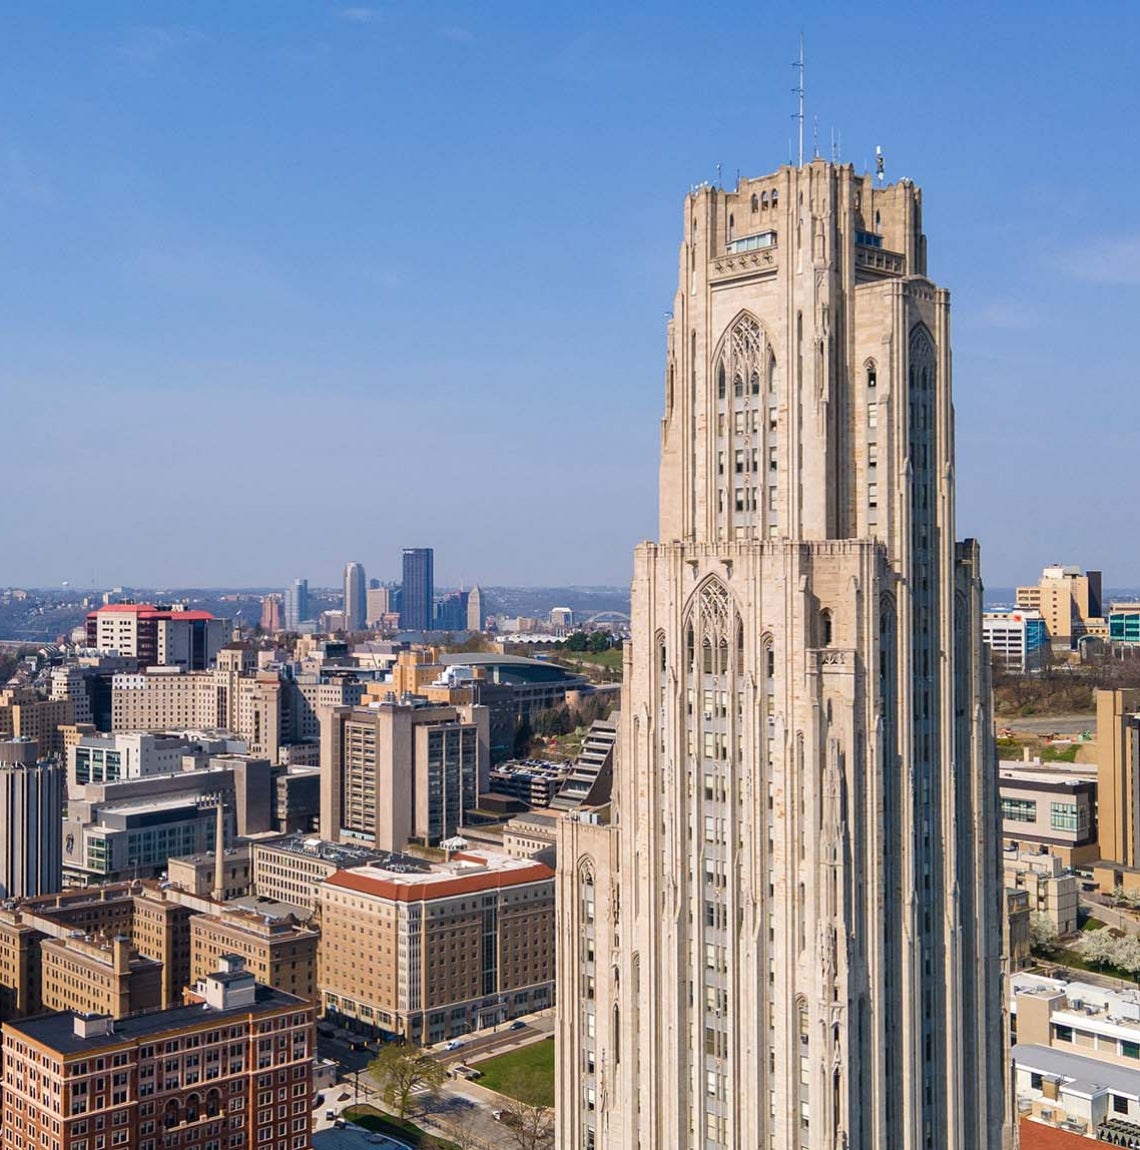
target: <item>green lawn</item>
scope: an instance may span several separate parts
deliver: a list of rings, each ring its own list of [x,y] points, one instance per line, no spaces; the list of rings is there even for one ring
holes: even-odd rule
[[[399,1139],[417,1148],[427,1140],[434,1149],[445,1150],[459,1150],[454,1144],[434,1137],[427,1134],[412,1122],[406,1120],[402,1122],[397,1118],[367,1104],[345,1107],[342,1115],[346,1120],[367,1129]]]
[[[478,1080],[480,1085],[532,1105],[554,1106],[555,1084],[555,1042],[551,1039],[544,1039],[519,1049],[475,1064],[484,1076]]]
[[[588,670],[590,666],[601,668],[620,675],[623,664],[623,649],[619,646],[602,652],[577,652],[564,649],[551,652],[551,661],[577,669]]]

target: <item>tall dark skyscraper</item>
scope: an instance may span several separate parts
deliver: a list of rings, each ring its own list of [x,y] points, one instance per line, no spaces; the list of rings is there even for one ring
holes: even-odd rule
[[[405,548],[403,552],[402,593],[400,612],[402,630],[431,630],[433,623],[433,602],[434,590],[433,567],[433,550],[429,548]]]

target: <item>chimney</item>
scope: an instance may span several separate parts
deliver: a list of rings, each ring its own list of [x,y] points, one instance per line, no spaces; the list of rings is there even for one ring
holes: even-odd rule
[[[224,810],[220,798],[216,810],[216,832],[215,869],[213,898],[220,902],[225,900],[224,851]]]
[[[115,974],[124,974],[128,972],[130,967],[130,959],[131,943],[129,938],[124,935],[117,935],[112,940],[112,953],[113,969]]]

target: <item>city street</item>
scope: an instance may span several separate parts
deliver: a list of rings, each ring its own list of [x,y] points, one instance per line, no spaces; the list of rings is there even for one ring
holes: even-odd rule
[[[503,1130],[491,1113],[502,1104],[502,1096],[464,1078],[449,1077],[434,1098],[429,1091],[417,1092],[410,1118],[429,1132],[446,1137],[448,1125],[460,1123],[491,1146],[501,1142]],[[338,1118],[344,1109],[358,1103],[381,1106],[379,1085],[366,1071],[375,1054],[374,1049],[354,1050],[342,1039],[322,1035],[318,1037],[319,1056],[335,1060],[341,1067],[338,1085],[323,1092],[325,1100],[313,1111],[315,1132],[330,1128],[335,1119],[326,1118],[326,1112],[331,1109]],[[525,1019],[526,1026],[513,1031],[506,1025],[461,1039],[463,1046],[448,1052],[442,1042],[427,1051],[449,1070],[458,1065],[475,1066],[480,1060],[512,1051],[539,1041],[552,1041],[555,1021],[552,1010]]]

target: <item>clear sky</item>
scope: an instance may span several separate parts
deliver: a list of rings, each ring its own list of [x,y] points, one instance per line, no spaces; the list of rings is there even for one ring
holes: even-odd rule
[[[434,545],[438,583],[625,583],[635,542],[655,534],[658,419],[661,413],[665,315],[672,303],[684,192],[699,181],[766,173],[788,160],[798,29],[806,31],[808,136],[830,156],[832,128],[842,132],[842,157],[862,169],[882,144],[890,180],[906,175],[922,184],[931,276],[953,290],[960,533],[982,539],[984,577],[993,586],[1033,579],[1050,560],[1104,569],[1107,585],[1140,583],[1136,322],[1140,304],[1140,4],[874,4],[402,2],[7,0],[0,8],[0,585],[270,585],[301,575],[332,584],[349,558],[379,577],[397,578],[401,546]]]

